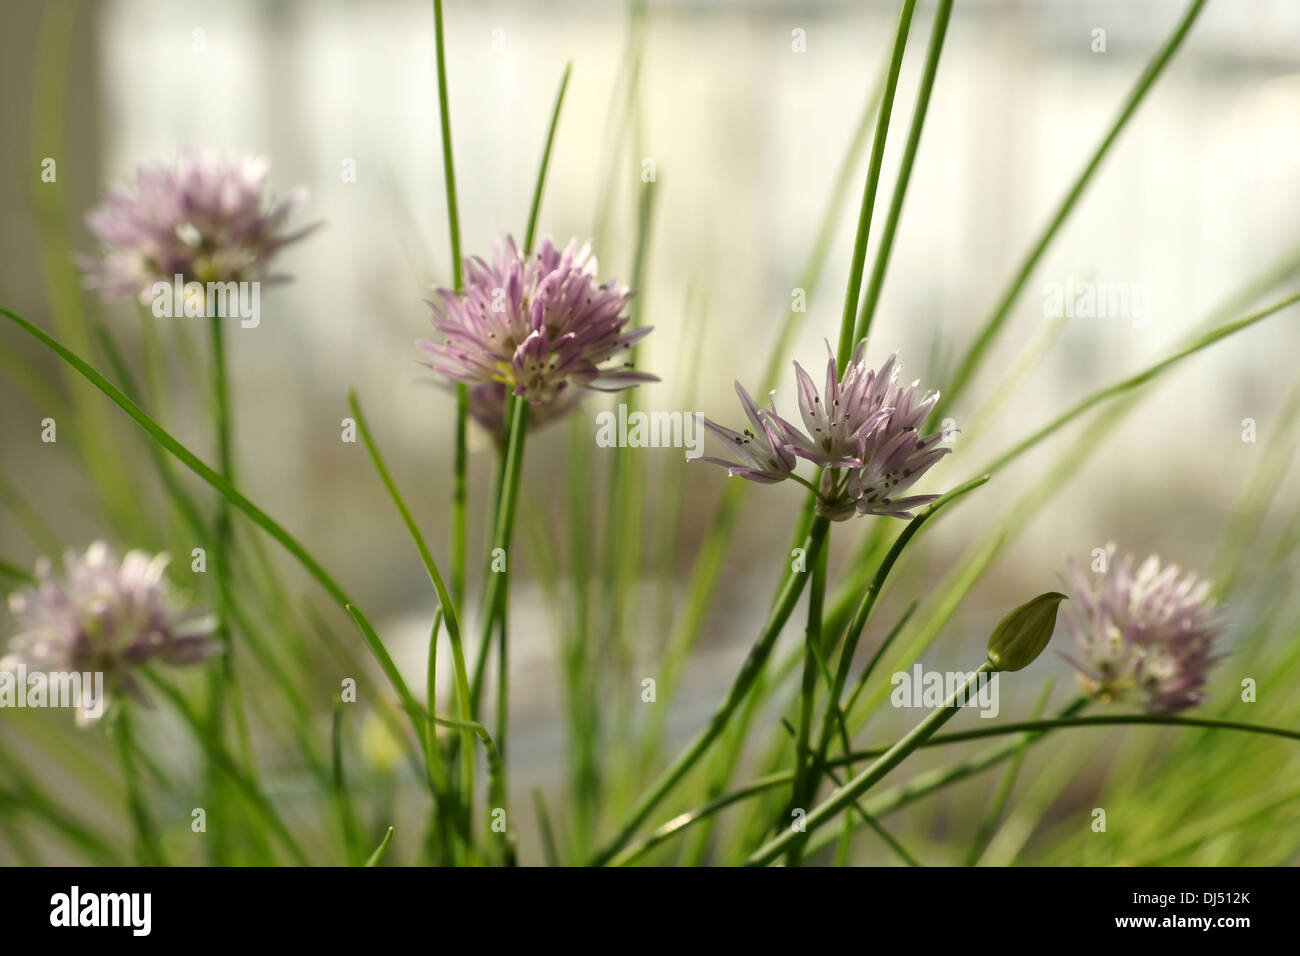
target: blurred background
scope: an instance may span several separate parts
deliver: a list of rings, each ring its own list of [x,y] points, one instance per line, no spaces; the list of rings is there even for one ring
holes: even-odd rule
[[[108,326],[128,356],[140,348],[136,307],[79,293],[71,254],[95,251],[82,219],[107,186],[190,148],[236,149],[270,156],[273,191],[309,187],[295,221],[325,226],[277,260],[293,284],[263,291],[261,326],[231,335],[239,486],[305,542],[377,622],[412,683],[421,684],[431,596],[421,565],[359,447],[339,441],[348,387],[357,388],[395,475],[441,560],[449,534],[454,400],[417,364],[413,341],[431,333],[424,297],[450,277],[430,3],[413,0],[1,2],[0,302],[48,329],[56,312]],[[837,329],[867,151],[853,146],[889,51],[898,12],[895,2],[651,2],[641,11],[616,2],[483,2],[446,5],[450,106],[465,252],[486,256],[505,234],[522,235],[556,88],[566,62],[574,64],[540,219],[542,234],[596,240],[602,277],[632,281],[646,190],[653,190],[637,300],[650,335],[637,362],[664,380],[639,392],[642,409],[698,411],[731,426],[741,421],[732,380],[756,392],[830,203],[839,219],[790,356],[818,371]],[[1289,0],[1211,2],[1032,275],[989,359],[953,408],[955,450],[923,490],[949,488],[1087,393],[1149,365],[1203,329],[1295,289],[1300,272],[1300,6]],[[906,378],[940,389],[1185,5],[1179,0],[960,0],[956,6],[869,346],[875,364],[898,350]],[[1300,335],[1294,308],[1179,365],[1073,462],[1065,457],[1088,425],[1077,425],[1011,466],[928,536],[883,612],[882,626],[1004,532],[925,657],[929,668],[973,667],[988,629],[1011,604],[1057,585],[1067,559],[1106,545],[1220,574],[1223,543],[1260,468],[1277,472],[1276,489],[1260,508],[1266,530],[1292,521],[1297,485],[1283,436]],[[45,550],[24,508],[69,547],[108,536],[119,549],[158,541],[120,539],[75,451],[78,431],[110,429],[112,454],[140,461],[144,445],[105,400],[65,380],[53,358],[9,328],[2,333],[0,556],[27,567]],[[563,790],[565,704],[556,648],[562,630],[537,557],[564,525],[564,473],[585,433],[590,475],[608,472],[608,450],[594,447],[595,413],[619,401],[593,396],[571,424],[540,432],[528,445],[520,536],[537,546],[513,567],[513,789]],[[802,490],[784,486],[750,490],[667,729],[674,740],[695,730],[732,680],[785,558]],[[647,449],[643,543],[650,550],[669,521],[671,581],[639,580],[642,611],[629,628],[637,681],[599,693],[635,697],[659,653],[727,479],[722,470],[684,463],[680,449]],[[875,216],[882,223],[914,103],[934,3],[920,2],[900,80]],[[1119,283],[1140,291],[1146,315],[1049,318],[1053,283]],[[168,427],[205,458],[211,454],[203,385],[190,379],[180,350],[168,348]],[[493,446],[475,431],[471,464],[471,570],[481,567]],[[1065,662],[1044,657],[1035,681],[1003,682],[1003,714],[1024,714],[1048,674],[1073,682]],[[40,443],[41,402],[14,382],[26,377],[71,409],[55,446]],[[1297,571],[1293,552],[1260,548],[1246,557],[1281,582]],[[837,527],[831,574],[869,531],[862,521]],[[942,845],[946,810],[909,823],[913,832]],[[916,715],[883,709],[872,741],[912,723]],[[1101,786],[1083,771],[1060,815]],[[776,404],[793,412],[793,375],[782,373]],[[11,738],[30,766],[47,766],[40,747]],[[323,601],[287,562],[278,562],[295,587]],[[336,669],[303,676],[329,694]],[[57,184],[41,182],[44,158],[57,160]],[[145,477],[131,494],[147,501],[158,489]],[[848,155],[848,191],[833,196]],[[1223,675],[1229,697],[1242,674]]]

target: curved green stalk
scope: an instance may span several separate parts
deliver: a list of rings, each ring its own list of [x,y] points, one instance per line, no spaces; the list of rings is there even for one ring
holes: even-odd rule
[[[458,613],[455,604],[426,542],[395,484],[378,448],[360,405],[355,390],[349,390],[348,401],[364,445],[377,473],[385,487],[410,535],[436,593],[439,604],[437,611],[443,615],[452,649],[457,702],[462,718],[469,719],[469,686]],[[472,750],[467,747],[464,751],[469,755],[464,763],[466,788],[472,788],[473,772]],[[433,660],[428,667],[436,669],[436,628],[430,642],[430,654]],[[437,775],[437,768],[430,762],[429,773]],[[426,740],[426,750],[438,751],[436,746],[429,748]]]
[[[489,770],[488,801],[491,808],[505,808],[506,798],[504,787],[504,766],[501,751],[484,725],[474,720],[464,720],[436,715],[416,705],[411,716],[440,725],[470,733],[479,739],[483,746],[487,757]]]
[[[949,745],[1011,733],[1082,727],[1148,725],[1204,728],[1242,732],[1300,741],[1300,730],[1229,720],[1161,714],[1120,714],[1113,715],[1069,716],[1007,723],[991,727],[980,727],[935,737],[927,746]],[[858,757],[872,756],[883,751],[878,749],[859,752]]]

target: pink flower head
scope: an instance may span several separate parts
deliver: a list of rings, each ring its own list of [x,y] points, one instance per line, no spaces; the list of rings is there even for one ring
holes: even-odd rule
[[[699,460],[726,467],[730,475],[743,477],[761,483],[773,483],[781,481],[790,476],[796,464],[795,453],[783,440],[774,407],[759,409],[753,399],[740,383],[736,381],[735,388],[752,427],[739,434],[706,418],[704,426],[724,442],[743,461],[735,462],[714,457],[703,457]]]
[[[1089,695],[1114,701],[1136,692],[1148,712],[1173,713],[1200,704],[1209,669],[1219,658],[1213,647],[1223,628],[1216,603],[1209,597],[1211,584],[1170,564],[1163,567],[1156,556],[1148,557],[1135,572],[1131,555],[1116,562],[1114,544],[1106,547],[1106,571],[1096,575],[1085,574],[1072,559],[1068,562],[1072,602],[1064,607],[1065,618],[1074,638],[1076,654],[1066,656],[1079,672],[1080,681]]]
[[[87,285],[111,299],[134,295],[147,303],[154,282],[171,282],[178,273],[185,282],[282,281],[287,277],[266,274],[271,259],[280,249],[312,232],[316,225],[293,232],[285,230],[286,219],[305,196],[300,188],[276,203],[270,200],[265,189],[269,165],[264,158],[203,153],[182,155],[174,166],[141,167],[130,185],[109,190],[102,203],[87,215],[87,227],[105,245],[102,258],[82,257]]]
[[[899,386],[896,356],[891,356],[878,371],[867,368],[864,342],[857,346],[843,376],[839,376],[833,355],[828,363],[824,393],[818,392],[809,373],[795,363],[799,408],[804,430],[778,414],[773,403],[761,410],[738,384],[737,390],[753,428],[742,436],[706,420],[706,425],[746,459],[742,464],[714,458],[702,459],[728,467],[730,474],[770,484],[792,476],[797,455],[823,468],[817,508],[820,514],[842,521],[857,513],[911,518],[911,508],[936,500],[937,495],[902,495],[951,449],[939,445],[943,433],[920,436],[919,430],[938,398],[937,393],[920,394],[917,385]]]
[[[887,403],[894,359],[892,355],[879,372],[867,369],[864,359],[865,341],[856,348],[842,380],[838,379],[834,354],[828,358],[824,397],[818,393],[810,375],[796,361],[795,366],[798,388],[798,405],[807,434],[781,419],[782,434],[796,454],[826,468],[848,469],[862,466],[867,443],[872,433],[889,418],[890,410]]]
[[[633,293],[610,282],[600,286],[597,281],[598,264],[587,245],[579,249],[573,241],[561,252],[547,237],[536,254],[523,255],[508,237],[490,264],[478,258],[467,258],[463,291],[438,288],[432,305],[434,326],[445,339],[440,343],[420,339],[416,346],[431,360],[424,364],[455,381],[474,386],[498,381],[534,405],[549,403],[574,386],[611,392],[658,380],[655,376],[631,370],[628,365],[604,364],[645,337],[652,328],[623,331],[630,318],[623,311]]]
[[[134,673],[140,666],[157,662],[177,666],[195,664],[220,651],[221,645],[209,636],[216,626],[213,618],[196,614],[163,575],[169,557],[132,550],[119,561],[104,542],[96,542],[82,555],[70,550],[65,556],[63,579],[57,578],[47,558],[36,564],[36,585],[10,595],[9,608],[23,630],[10,640],[10,652],[0,663],[0,670],[12,670],[20,663],[30,669],[57,672],[102,672],[110,685],[147,701]]]

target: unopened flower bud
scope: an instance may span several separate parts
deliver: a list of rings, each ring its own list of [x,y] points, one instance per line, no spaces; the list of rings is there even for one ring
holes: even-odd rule
[[[1037,658],[1048,644],[1054,632],[1058,608],[1061,601],[1066,600],[1066,595],[1056,592],[1047,592],[1014,609],[999,622],[988,640],[988,659],[998,671],[1017,671],[1027,666]]]

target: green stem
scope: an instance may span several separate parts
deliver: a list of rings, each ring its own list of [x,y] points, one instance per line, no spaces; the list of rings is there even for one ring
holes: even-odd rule
[[[1300,730],[1237,721],[1158,714],[1122,714],[1116,715],[1071,716],[1014,722],[991,727],[982,727],[948,734],[935,738],[929,745],[944,745],[965,742],[1009,733],[1034,732],[1061,728],[1144,725],[1191,727],[1236,731],[1300,741]],[[862,755],[869,755],[879,751],[864,751]]]
[[[873,816],[867,812],[860,802],[855,801],[852,807],[863,823],[867,824],[886,845],[891,850],[907,865],[913,867],[920,867],[924,865],[909,851]],[[841,845],[847,862],[847,855],[853,831],[851,815],[846,815],[846,825]],[[838,789],[844,783],[834,771],[828,770],[827,774]],[[802,855],[804,844],[801,842],[797,844]]]
[[[230,584],[231,515],[229,505],[224,497],[218,495],[211,539],[211,554],[214,600],[217,610],[216,636],[224,648],[220,662],[209,673],[209,702],[207,716],[213,736],[223,738],[226,712],[229,707],[235,719],[237,741],[248,773],[252,776],[255,772],[250,740],[239,701],[230,702],[236,689],[234,682],[234,646],[232,626],[232,599]],[[223,321],[219,316],[208,319],[211,353],[212,410],[214,421],[218,470],[225,480],[233,484],[232,437],[227,355]],[[216,803],[220,798],[217,788],[221,784],[215,766],[208,766],[209,802]],[[210,843],[213,853],[212,862],[219,865],[226,863],[224,839]]]
[[[533,196],[527,225],[525,233],[523,251],[525,255],[532,253],[538,219],[556,131],[562,106],[572,70],[572,62],[568,62],[565,67],[555,101]]]
[[[820,501],[824,501],[825,499],[817,487],[809,480],[795,473],[791,473],[788,477],[807,488],[812,493],[816,500]]]
[[[454,678],[457,689],[457,702],[461,718],[468,719],[470,713],[468,680],[459,619],[455,604],[422,533],[405,503],[377,447],[355,391],[350,389],[348,396],[349,406],[371,461],[410,535],[436,593],[439,604],[436,613],[441,613],[446,625],[453,656]],[[466,746],[462,755],[466,801],[472,793],[473,777],[473,756],[471,747]],[[427,765],[432,783],[443,778],[437,746],[430,747],[426,736],[426,759],[432,756],[436,762]],[[430,655],[436,655],[436,628],[431,638]],[[436,661],[428,665],[436,669]]]
[[[802,592],[807,574],[794,573],[787,576],[768,620],[752,648],[728,694],[705,726],[678,757],[662,772],[646,794],[641,798],[617,832],[591,859],[591,865],[605,865],[628,842],[642,823],[676,785],[693,767],[727,726],[731,716],[745,699],[762,670],[780,633]],[[819,515],[813,522],[804,545],[805,560],[816,564],[828,533],[829,520]]]
[[[442,0],[433,0],[437,78],[444,177],[454,290],[459,291],[463,284],[463,266],[455,170],[451,135]],[[456,419],[453,473],[452,556],[452,593],[458,606],[463,605],[468,557],[468,509],[467,480],[468,388],[462,384],[456,384]]]
[[[801,841],[855,802],[857,798],[891,771],[957,713],[966,699],[966,690],[982,676],[994,670],[993,665],[987,659],[947,700],[943,706],[932,713],[865,770],[836,791],[823,803],[806,816],[803,830],[789,829],[754,852],[747,860],[747,865],[765,865],[783,853],[792,844]]]
[[[492,546],[488,554],[483,619],[472,683],[468,693],[468,717],[477,715],[484,683],[487,659],[495,625],[499,622],[499,656],[497,712],[499,750],[504,755],[508,725],[508,686],[507,682],[508,652],[506,647],[509,555],[522,470],[529,409],[528,400],[508,394],[507,407],[509,426],[494,524]],[[498,552],[506,562],[500,572],[493,569]],[[500,801],[496,806],[506,810],[504,784]],[[499,773],[504,774],[504,759]],[[471,748],[462,747],[465,753]]]
[[[466,590],[466,570],[468,563],[468,387],[462,384],[456,384],[456,415],[453,470],[451,563],[452,595],[459,606],[464,604]]]
[[[135,840],[140,865],[165,867],[166,863],[152,818],[142,792],[134,757],[134,746],[128,703],[118,703],[111,725],[111,732],[115,738],[123,773],[129,813],[134,827]]]
[[[860,602],[846,630],[838,665],[828,700],[820,734],[815,767],[824,766],[830,742],[837,725],[843,718],[840,703],[859,641],[885,583],[894,566],[912,539],[932,516],[953,501],[987,482],[990,476],[984,474],[953,489],[918,513],[901,532],[882,561]]]
[[[490,807],[504,809],[506,800],[504,785],[504,764],[501,751],[486,728],[480,722],[439,716],[415,704],[413,715],[419,719],[432,722],[438,725],[471,733],[480,740],[486,753],[489,771],[488,784],[488,799]]]
[[[887,267],[927,112],[954,0],[939,0],[936,11],[916,103],[899,171],[877,253],[854,331],[853,341],[860,341],[868,336]]]
[[[809,762],[809,745],[818,672],[818,652],[822,639],[822,615],[825,597],[828,553],[830,536],[829,532],[813,566],[808,605],[804,662],[800,696],[800,719],[795,752],[795,772],[790,809],[802,809],[812,796],[809,775],[814,769]],[[800,861],[801,844],[792,847],[787,859],[787,866],[797,866]]]
[[[455,290],[459,290],[463,283],[460,227],[449,109],[442,4],[441,0],[433,0],[438,94],[440,114],[440,130],[444,172],[444,181]]]
[[[921,866],[916,858],[908,851],[872,816],[856,800],[852,806],[864,823],[871,827],[888,847],[892,850],[909,866]],[[788,852],[788,857],[794,854],[794,862],[786,865],[797,865],[802,858],[804,845],[800,840]],[[843,786],[843,782],[835,771],[828,768],[822,768],[838,789]],[[843,845],[847,854],[848,839],[852,832],[851,819],[846,817],[847,823]],[[784,719],[782,725],[793,736],[795,732]],[[814,756],[805,749],[800,752],[810,757]],[[851,749],[846,738],[845,743],[846,753]],[[829,684],[829,675],[826,676]]]
[[[502,593],[499,599],[499,611],[497,625],[497,681],[496,710],[496,741],[504,759],[509,718],[509,674],[508,629],[509,595],[507,587]]]
[[[529,403],[524,399],[512,395],[508,397],[509,428],[502,477],[501,493],[496,504],[492,545],[489,555],[483,606],[485,611],[474,669],[470,694],[471,714],[477,714],[482,693],[488,652],[496,618],[500,611],[500,602],[508,584],[509,550],[511,542],[521,474],[529,408]],[[506,560],[505,568],[499,572],[492,569],[498,550]]]
[[[884,791],[866,802],[867,811],[878,818],[917,801],[930,794],[989,769],[1011,756],[1018,750],[1025,739],[1035,743],[1046,736],[1046,731],[1041,731],[988,750],[967,760],[939,767],[921,774],[902,784]],[[831,834],[826,833],[810,842],[809,853],[817,852],[834,839]],[[1087,705],[1089,699],[1080,697],[1060,712],[1060,716],[1071,715]],[[947,741],[942,734],[926,742],[926,747]]]
[[[212,367],[212,379],[218,471],[227,482],[233,484],[232,432],[226,348],[223,323],[220,318],[209,319]],[[217,634],[225,648],[220,676],[225,683],[233,679],[232,637],[229,618],[228,563],[231,534],[231,515],[228,501],[218,496],[212,543],[213,574],[219,615]],[[224,698],[223,684],[218,683],[213,686],[214,698],[211,716],[215,728],[220,723]]]
[[[849,278],[842,313],[838,346],[836,351],[837,367],[842,374],[853,349],[855,320],[860,295],[870,228],[892,108],[916,0],[903,0],[900,11],[888,72],[881,99],[856,233]]]

